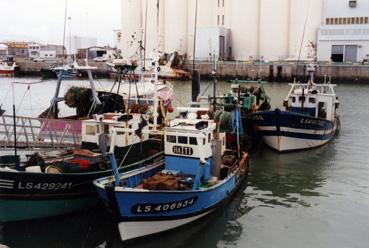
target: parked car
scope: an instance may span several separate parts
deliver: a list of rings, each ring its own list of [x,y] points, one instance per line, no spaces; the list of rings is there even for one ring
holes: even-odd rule
[[[105,62],[108,60],[106,58],[102,57],[95,57],[93,60],[96,62]]]
[[[36,62],[45,62],[45,58],[39,57],[38,58],[34,58],[33,61]]]

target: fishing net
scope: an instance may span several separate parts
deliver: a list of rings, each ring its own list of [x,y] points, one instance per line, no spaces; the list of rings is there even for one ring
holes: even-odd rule
[[[91,107],[92,102],[91,100],[92,94],[91,89],[82,87],[78,87],[72,86],[74,87],[69,88],[65,94],[64,96],[64,100],[66,105],[71,108],[76,108],[77,114],[79,116],[84,116],[88,115],[88,113]]]

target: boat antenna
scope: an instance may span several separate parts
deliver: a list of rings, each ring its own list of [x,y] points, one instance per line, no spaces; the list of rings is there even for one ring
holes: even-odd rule
[[[197,19],[198,13],[197,15],[198,11],[198,0],[196,0],[195,11],[195,17],[194,30],[194,34],[193,51],[193,74],[195,70],[195,57],[196,53],[195,49],[196,47],[196,43],[197,27]]]
[[[299,62],[300,62],[301,55],[303,43],[305,36],[307,23],[310,10],[310,0],[308,3],[308,7],[305,19],[304,26],[303,30],[302,37],[300,45],[298,59],[297,61],[295,75],[297,76]]]
[[[143,64],[143,68],[141,68],[141,72],[143,72],[143,70],[146,70],[146,54],[147,38],[147,28],[148,6],[148,0],[146,0],[146,4],[145,17],[145,23],[144,40],[144,46],[143,48],[141,44],[141,49],[143,49],[144,53]]]
[[[69,22],[69,48],[70,52],[69,50],[70,55],[72,55],[72,45],[71,30],[71,19],[73,19],[69,16],[68,18]]]
[[[63,54],[62,58],[63,65],[64,64],[65,48],[65,39],[66,27],[67,11],[67,6],[68,0],[66,0],[65,3],[64,21],[64,25],[63,38],[63,44],[62,42],[63,46],[62,47],[63,51],[62,56]]]

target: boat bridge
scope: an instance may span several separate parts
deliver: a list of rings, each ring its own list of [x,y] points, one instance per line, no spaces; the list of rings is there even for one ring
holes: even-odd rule
[[[48,148],[52,149],[74,147],[78,147],[81,142],[81,121],[77,120],[50,119],[16,116],[15,121],[16,125],[16,144],[18,148],[30,149],[39,148]],[[14,147],[14,124],[13,115],[0,115],[0,148],[5,149]]]

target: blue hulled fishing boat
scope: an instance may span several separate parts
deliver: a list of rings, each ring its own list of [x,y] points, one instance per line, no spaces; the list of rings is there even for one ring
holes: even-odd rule
[[[206,108],[181,108],[182,118],[174,119],[164,130],[164,164],[162,168],[155,166],[138,169],[122,175],[117,174],[113,177],[103,178],[93,181],[100,196],[111,209],[116,216],[121,237],[123,241],[167,231],[194,221],[209,214],[224,204],[236,191],[247,175],[248,163],[248,154],[240,149],[241,145],[239,140],[241,125],[239,107],[233,109],[234,123],[234,132],[226,134],[219,131],[219,123],[209,119]],[[227,135],[236,136],[234,144],[226,143]],[[115,132],[120,132],[125,130],[115,129]],[[113,162],[115,156],[111,155]]]
[[[252,115],[252,118],[259,131],[265,143],[272,148],[280,152],[297,150],[314,148],[325,144],[332,139],[340,128],[339,116],[337,110],[339,106],[339,102],[334,90],[335,85],[328,82],[321,84],[315,84],[313,80],[313,74],[315,70],[315,64],[310,64],[307,69],[310,74],[310,79],[308,83],[293,83],[287,96],[283,103],[285,110],[276,109],[272,111],[260,111]]]

